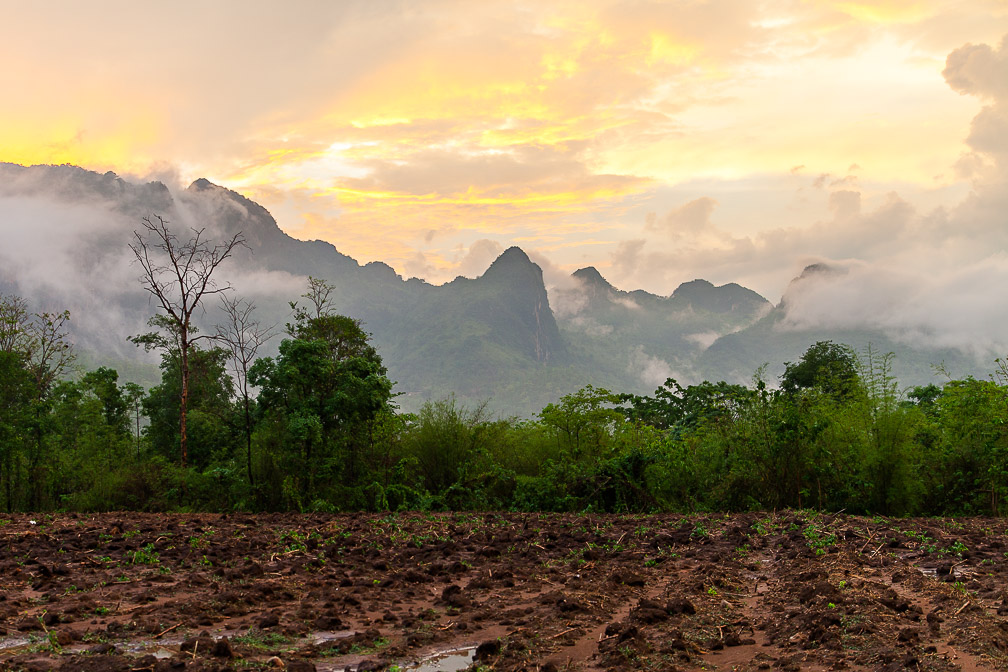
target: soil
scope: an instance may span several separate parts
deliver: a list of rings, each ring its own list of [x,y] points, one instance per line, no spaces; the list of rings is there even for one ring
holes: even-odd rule
[[[891,519],[788,512],[723,515],[388,514],[326,515],[253,515],[73,514],[0,516],[0,670],[219,670],[263,667],[293,670],[718,670],[1008,670],[1008,521],[999,518]]]

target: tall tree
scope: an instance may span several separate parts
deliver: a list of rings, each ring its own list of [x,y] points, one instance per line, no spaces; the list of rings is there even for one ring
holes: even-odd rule
[[[830,341],[819,341],[808,348],[797,363],[785,362],[785,371],[781,378],[781,389],[792,396],[802,390],[817,388],[839,401],[849,399],[855,392],[859,384],[857,356],[849,346],[834,343]]]
[[[18,364],[31,381],[31,431],[34,441],[22,445],[30,446],[28,464],[30,479],[29,507],[37,508],[41,501],[45,463],[42,458],[49,419],[49,398],[55,384],[75,359],[68,333],[69,311],[58,313],[30,313],[27,302],[16,296],[0,296],[0,351],[8,355],[7,366]],[[12,454],[8,454],[8,464],[12,463]]]
[[[227,320],[225,324],[217,326],[215,338],[229,350],[236,383],[243,405],[244,422],[246,445],[246,458],[247,474],[250,486],[255,486],[252,467],[252,424],[251,401],[249,392],[248,371],[255,359],[259,349],[274,335],[273,327],[264,327],[252,317],[256,305],[250,301],[242,299],[232,299],[225,295],[222,298],[222,305]]]
[[[195,335],[192,322],[193,314],[207,296],[231,290],[230,284],[218,286],[212,276],[220,264],[232,254],[235,248],[246,245],[243,234],[238,233],[224,243],[212,244],[204,238],[205,229],[191,229],[193,235],[182,241],[169,229],[169,223],[159,215],[142,218],[143,232],[134,231],[134,241],[129,245],[143,271],[140,278],[141,285],[154,297],[173,329],[180,357],[181,389],[179,426],[181,464],[184,469],[187,464],[187,417],[190,373],[189,356],[194,342],[209,335]],[[134,341],[149,348],[156,341],[140,337]]]
[[[50,428],[50,395],[55,385],[76,358],[67,331],[70,317],[69,310],[61,313],[36,313],[27,325],[29,351],[27,361],[27,367],[34,380],[35,393],[33,431],[35,439],[29,462],[30,490],[29,506],[34,509],[39,508],[43,494],[44,474],[48,467],[43,459],[45,437]]]
[[[293,304],[294,322],[287,325],[287,337],[281,342],[277,358],[258,359],[249,371],[250,383],[261,388],[258,404],[274,449],[269,459],[284,461],[283,497],[293,506],[329,496],[334,488],[352,488],[358,484],[360,454],[371,438],[371,431],[381,411],[389,407],[392,386],[381,359],[358,320],[331,312],[326,297],[332,288],[325,282],[312,279],[307,296],[314,311]]]
[[[190,371],[188,409],[188,466],[196,470],[205,470],[216,457],[231,450],[232,440],[228,421],[233,411],[232,401],[234,393],[231,379],[227,372],[229,352],[223,348],[215,347],[205,349],[194,344],[189,360]],[[151,388],[142,401],[143,412],[150,420],[146,431],[150,451],[169,459],[177,451],[180,441],[179,409],[181,393],[180,356],[177,350],[170,350],[163,353],[161,366],[162,376],[161,383]]]
[[[127,406],[130,411],[135,422],[135,427],[134,436],[136,444],[136,457],[140,458],[140,445],[141,435],[140,420],[142,408],[142,400],[145,394],[144,388],[135,382],[126,382],[122,388]]]

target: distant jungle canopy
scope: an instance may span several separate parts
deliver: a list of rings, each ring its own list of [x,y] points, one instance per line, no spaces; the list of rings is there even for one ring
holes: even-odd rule
[[[183,467],[180,450],[181,357],[172,324],[161,321],[162,383],[148,390],[119,382],[115,369],[76,370],[64,327],[70,315],[36,313],[18,296],[0,296],[0,507],[6,510],[172,510],[323,511],[445,509],[630,512],[771,509],[793,507],[887,515],[1004,514],[1008,509],[1008,378],[1003,362],[990,381],[970,378],[903,390],[891,374],[893,356],[823,341],[802,352],[773,386],[757,370],[750,385],[705,382],[684,387],[670,378],[649,397],[587,387],[549,403],[531,420],[492,417],[484,405],[467,406],[450,397],[427,402],[417,414],[397,412],[393,387],[380,356],[357,321],[330,311],[325,282],[313,279],[282,336],[278,355],[235,365],[240,356],[219,337],[191,342],[188,358],[188,453]]]

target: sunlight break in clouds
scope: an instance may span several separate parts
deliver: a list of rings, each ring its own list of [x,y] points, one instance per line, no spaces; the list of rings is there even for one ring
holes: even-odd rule
[[[293,236],[325,239],[362,262],[379,259],[437,282],[481,271],[480,240],[537,250],[565,272],[594,264],[617,285],[668,294],[681,282],[703,276],[717,283],[739,281],[775,300],[806,261],[818,258],[878,261],[909,240],[911,250],[946,244],[941,225],[977,180],[991,179],[1001,106],[993,103],[991,86],[964,74],[943,78],[947,56],[964,45],[997,45],[1008,29],[1008,8],[997,0],[914,2],[714,0],[710,2],[460,3],[303,2],[291,7],[233,2],[147,6],[109,0],[89,3],[6,4],[0,8],[0,58],[19,67],[0,68],[0,160],[24,163],[69,163],[136,176],[176,171],[181,185],[203,176],[261,201]],[[997,51],[962,56],[967,70]],[[657,230],[679,231],[674,241]]]

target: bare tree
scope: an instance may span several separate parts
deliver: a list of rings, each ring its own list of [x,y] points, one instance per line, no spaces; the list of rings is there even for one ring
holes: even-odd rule
[[[315,313],[313,317],[319,318],[331,311],[332,307],[332,302],[331,295],[335,287],[326,280],[309,276],[308,280],[309,286],[308,291],[301,296],[309,301],[315,309]],[[292,303],[291,306],[297,312],[296,304]]]
[[[28,367],[34,377],[39,398],[48,395],[53,385],[76,358],[67,333],[70,314],[67,309],[60,313],[36,313],[33,321],[28,324],[26,332],[28,334],[30,347],[28,361]]]
[[[182,468],[187,466],[187,437],[186,422],[189,397],[189,354],[194,342],[209,335],[194,336],[193,314],[205,296],[222,293],[231,289],[230,284],[218,286],[211,277],[217,268],[237,247],[246,245],[243,234],[238,232],[229,241],[219,244],[212,244],[204,238],[205,229],[191,229],[192,234],[187,240],[180,240],[169,228],[169,222],[158,215],[142,218],[143,232],[134,231],[135,238],[130,247],[143,270],[140,280],[141,284],[157,301],[175,332],[180,358],[181,381],[180,418],[180,447]],[[150,340],[145,342],[141,339],[135,341],[149,346]]]
[[[248,380],[248,370],[255,358],[260,347],[275,335],[273,326],[264,327],[251,316],[256,308],[253,302],[243,299],[231,299],[226,295],[222,295],[222,307],[227,318],[227,324],[217,325],[215,339],[223,343],[230,351],[237,384],[241,394],[243,403],[247,454],[247,472],[250,486],[254,486],[252,466],[252,449],[251,445],[252,429]]]

